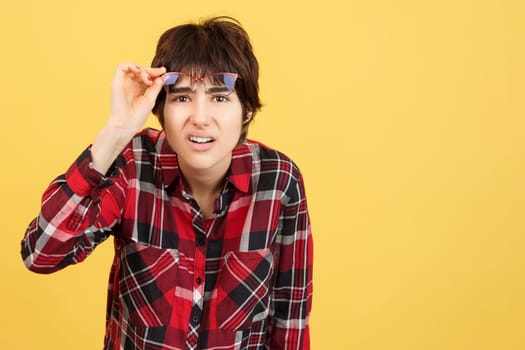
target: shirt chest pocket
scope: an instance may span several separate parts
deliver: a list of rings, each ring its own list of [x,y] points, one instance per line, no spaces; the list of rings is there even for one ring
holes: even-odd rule
[[[122,248],[120,259],[119,288],[119,297],[123,312],[123,317],[128,319],[131,323],[138,326],[153,327],[163,326],[168,324],[172,308],[172,304],[175,291],[175,284],[179,262],[179,253],[177,249],[164,249],[142,245],[133,241]]]
[[[266,318],[268,316],[269,308],[270,283],[273,272],[273,256],[269,249],[246,252],[230,252],[225,256],[222,268],[219,274],[217,282],[217,303],[216,324],[220,329],[233,330],[237,330],[249,328],[252,323]]]

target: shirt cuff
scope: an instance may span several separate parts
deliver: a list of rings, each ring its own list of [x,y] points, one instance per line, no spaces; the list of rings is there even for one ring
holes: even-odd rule
[[[112,184],[111,180],[96,170],[93,166],[91,151],[91,146],[85,150],[69,168],[65,175],[66,181],[68,185],[74,193],[82,197],[87,196],[93,192],[93,190],[102,188]],[[112,172],[114,165],[113,163],[108,173]]]

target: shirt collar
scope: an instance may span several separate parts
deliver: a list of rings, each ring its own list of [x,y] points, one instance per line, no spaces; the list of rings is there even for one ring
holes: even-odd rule
[[[164,189],[168,187],[176,180],[177,180],[180,174],[176,153],[172,150],[167,141],[166,136],[164,131],[161,131],[158,135],[155,146],[158,159],[163,180]]]
[[[252,163],[253,159],[249,145],[249,140],[233,149],[232,155],[232,161],[227,174],[227,180],[239,190],[246,193],[250,191],[250,182],[253,168]],[[166,138],[165,132],[161,131],[158,136],[156,143],[156,148],[164,186],[166,188],[173,184],[181,176],[176,154],[169,145]]]
[[[247,141],[240,145],[235,148],[232,153],[232,160],[229,171],[227,176],[227,180],[235,186],[239,190],[246,193],[250,192],[250,182],[252,177],[253,165],[253,157],[249,146]]]

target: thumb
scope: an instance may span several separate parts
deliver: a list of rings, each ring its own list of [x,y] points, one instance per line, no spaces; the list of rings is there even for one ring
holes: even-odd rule
[[[164,83],[164,81],[162,77],[158,77],[153,80],[152,84],[148,87],[144,93],[144,97],[150,104],[152,108],[158,95],[163,87]]]

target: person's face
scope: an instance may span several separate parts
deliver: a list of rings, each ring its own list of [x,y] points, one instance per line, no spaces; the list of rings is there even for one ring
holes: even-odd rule
[[[166,100],[164,107],[164,128],[169,145],[176,152],[182,170],[199,171],[221,172],[214,175],[223,176],[231,162],[232,151],[237,145],[242,131],[243,110],[240,100],[235,92],[221,91],[221,83],[214,82],[209,79],[193,81],[187,76],[180,76],[174,84],[167,88]]]

